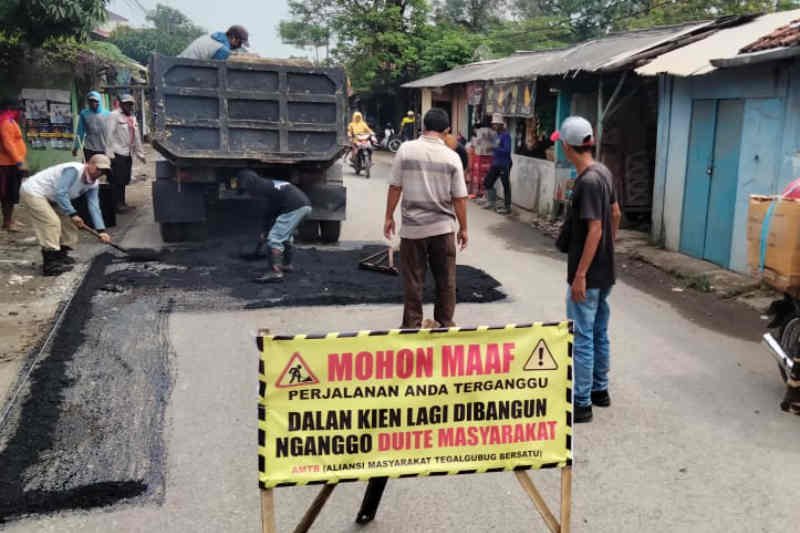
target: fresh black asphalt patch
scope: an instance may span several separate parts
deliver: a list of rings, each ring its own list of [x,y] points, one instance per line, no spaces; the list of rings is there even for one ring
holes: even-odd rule
[[[267,264],[243,260],[237,256],[248,243],[221,239],[205,245],[165,251],[159,262],[133,263],[111,251],[96,258],[72,301],[48,351],[30,375],[29,392],[17,402],[0,430],[0,523],[27,514],[99,507],[123,501],[163,501],[166,450],[163,438],[164,418],[172,384],[170,347],[167,338],[167,317],[173,309],[233,309],[296,306],[401,303],[403,289],[399,277],[357,269],[359,260],[381,249],[377,246],[354,250],[298,248],[295,257],[296,271],[277,284],[256,284],[253,279],[267,270]],[[458,288],[457,300],[461,303],[491,302],[505,298],[498,281],[479,269],[460,265],[457,270]],[[425,302],[434,300],[431,279],[425,289]]]

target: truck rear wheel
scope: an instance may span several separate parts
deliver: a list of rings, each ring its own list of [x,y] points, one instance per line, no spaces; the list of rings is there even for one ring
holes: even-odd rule
[[[321,238],[324,243],[335,243],[339,241],[341,229],[341,221],[320,221],[321,233]]]
[[[172,243],[184,241],[184,236],[183,225],[179,223],[160,223],[160,232],[162,239],[165,243]]]
[[[320,230],[320,225],[319,221],[307,221],[302,222],[298,228],[298,235],[300,240],[304,242],[315,242],[319,240]]]

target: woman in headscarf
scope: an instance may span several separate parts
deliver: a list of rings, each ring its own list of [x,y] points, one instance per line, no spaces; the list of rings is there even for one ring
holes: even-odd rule
[[[348,136],[351,143],[351,150],[350,159],[352,160],[356,153],[355,141],[357,136],[366,134],[373,135],[373,131],[364,120],[362,113],[357,111],[353,113],[352,119],[348,127]]]
[[[19,196],[22,174],[22,169],[25,161],[27,148],[18,123],[22,112],[17,102],[8,101],[0,104],[0,203],[3,217],[2,226],[4,230],[14,232],[19,231],[19,224],[15,223],[13,219],[14,206],[19,202]]]

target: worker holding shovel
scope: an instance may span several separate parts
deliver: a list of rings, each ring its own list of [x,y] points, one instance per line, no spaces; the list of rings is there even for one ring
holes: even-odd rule
[[[263,283],[281,281],[285,272],[292,272],[293,246],[294,231],[308,214],[312,211],[311,202],[304,192],[289,182],[261,177],[253,170],[242,170],[237,176],[239,188],[258,198],[267,199],[267,211],[265,215],[265,231],[259,236],[259,249],[266,244],[270,250],[267,256],[270,263],[270,271],[254,281]]]
[[[94,226],[98,233],[98,239],[105,243],[111,243],[111,238],[106,231],[100,208],[98,190],[98,178],[109,173],[111,166],[110,160],[104,155],[94,155],[86,164],[74,162],[59,164],[41,171],[27,179],[21,187],[20,196],[22,205],[29,211],[38,241],[42,248],[43,264],[43,275],[54,276],[71,270],[75,260],[67,255],[77,245],[79,238],[79,230],[87,226],[73,206],[71,201],[85,195]]]

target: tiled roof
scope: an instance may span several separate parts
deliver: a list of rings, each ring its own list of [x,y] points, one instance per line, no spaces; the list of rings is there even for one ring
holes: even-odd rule
[[[760,38],[754,42],[744,47],[739,51],[742,53],[749,53],[777,48],[788,47],[800,45],[800,19],[796,19],[789,23]]]

